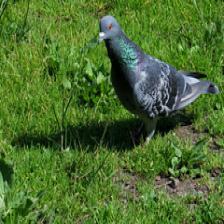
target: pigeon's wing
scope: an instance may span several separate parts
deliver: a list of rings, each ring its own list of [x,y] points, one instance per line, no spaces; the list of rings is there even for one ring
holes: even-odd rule
[[[168,115],[170,112],[181,109],[193,102],[197,97],[203,93],[217,93],[218,91],[217,87],[212,83],[208,81],[201,81],[192,75],[185,75],[189,73],[183,73],[176,71],[173,67],[158,60],[150,58],[146,64],[145,62],[140,70],[139,68],[139,80],[136,84],[134,90],[135,98],[141,112],[152,118],[159,115]],[[190,73],[191,74],[197,74],[195,73]]]
[[[158,60],[150,57],[140,66],[138,77],[139,75],[139,79],[135,86],[134,91],[135,98],[138,106],[142,113],[147,114],[147,116],[152,118],[158,115],[163,115],[161,114],[167,115],[176,108],[176,106],[179,102],[181,97],[183,94],[186,87],[186,83],[183,76],[177,76],[177,71],[173,67]]]

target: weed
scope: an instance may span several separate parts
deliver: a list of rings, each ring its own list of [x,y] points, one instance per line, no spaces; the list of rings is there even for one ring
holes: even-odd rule
[[[201,175],[201,167],[204,163],[206,160],[206,154],[204,148],[205,148],[206,140],[204,139],[205,140],[201,140],[194,145],[194,146],[189,149],[185,150],[183,154],[181,150],[181,149],[173,144],[171,144],[171,147],[174,151],[174,155],[171,159],[170,164],[170,166],[168,170],[171,176],[177,178],[181,177],[188,174],[189,175],[194,178]]]
[[[8,4],[8,0],[4,0],[1,2],[0,11],[0,21],[1,19],[1,18],[3,15],[6,9]]]

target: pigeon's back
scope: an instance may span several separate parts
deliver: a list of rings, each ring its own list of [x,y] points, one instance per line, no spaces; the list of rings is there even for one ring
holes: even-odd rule
[[[210,93],[218,93],[218,89],[212,82],[206,81],[202,81],[194,77],[198,73],[193,73],[178,71],[172,66],[152,57],[147,55],[146,59],[140,66],[139,72],[141,79],[136,83],[134,92],[139,109],[146,116],[153,118],[159,116],[168,115],[174,111],[181,109],[185,107],[197,99],[201,94]]]
[[[140,79],[136,84],[134,90],[136,101],[141,112],[145,116],[153,118],[160,115],[167,115],[174,110],[175,106],[178,102],[178,95],[182,94],[184,90],[185,86],[184,80],[182,76],[176,76],[177,72],[175,68],[159,60],[147,55],[144,60],[139,66],[138,70]]]

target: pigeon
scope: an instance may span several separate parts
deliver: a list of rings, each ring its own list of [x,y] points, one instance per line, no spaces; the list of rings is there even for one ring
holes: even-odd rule
[[[127,37],[117,21],[113,16],[108,15],[101,18],[100,25],[99,42],[104,40],[111,63],[111,82],[120,101],[127,110],[141,118],[145,126],[146,134],[146,142],[149,142],[154,135],[158,118],[162,116],[167,116],[178,110],[182,109],[193,102],[202,94],[206,94],[208,93],[215,94],[219,93],[218,87],[210,81],[200,80],[205,75],[195,72],[190,72],[178,70],[172,66],[143,52],[142,49],[133,42]]]

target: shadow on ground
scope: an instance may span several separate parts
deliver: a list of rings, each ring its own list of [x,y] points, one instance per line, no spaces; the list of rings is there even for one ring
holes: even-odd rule
[[[62,143],[63,141],[66,149],[67,145],[70,149],[78,149],[88,151],[92,151],[96,150],[98,146],[104,146],[112,150],[119,150],[119,151],[132,149],[135,145],[133,140],[133,136],[132,132],[138,129],[142,122],[138,119],[133,118],[133,119],[122,120],[120,121],[115,121],[93,122],[82,124],[75,126],[67,126],[66,131],[64,134],[64,139],[62,139],[62,132],[53,133],[49,135],[38,135],[26,133],[20,136],[13,140],[12,144],[13,146],[24,147],[40,146],[49,147],[57,149],[61,148]],[[158,123],[157,128],[157,133],[163,136],[178,125],[191,125],[193,116],[188,114],[179,113],[173,116],[166,118],[161,118]]]
[[[11,165],[7,163],[6,163],[4,159],[0,159],[0,171],[2,175],[3,181],[8,183],[10,186],[12,182],[13,173],[14,173],[12,165]]]

